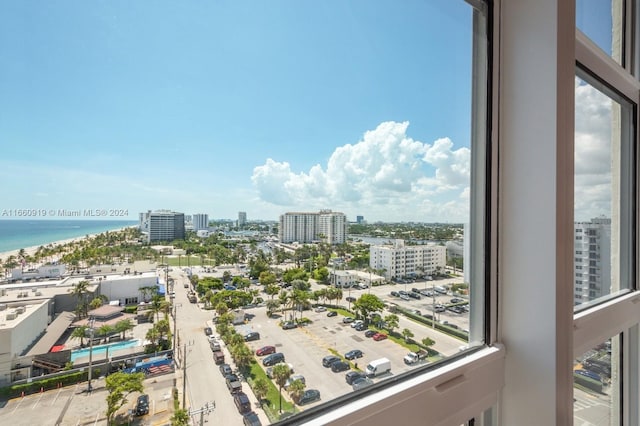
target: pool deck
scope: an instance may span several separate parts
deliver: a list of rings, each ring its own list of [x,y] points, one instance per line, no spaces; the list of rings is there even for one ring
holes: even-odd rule
[[[133,330],[127,332],[127,338],[121,342],[136,340],[142,345],[146,339],[146,332],[154,325],[150,323],[144,323],[140,324],[136,324]],[[126,348],[120,349],[115,352],[109,351],[108,353],[109,357],[126,355],[135,353],[141,350],[140,346]],[[77,349],[81,349],[79,340],[75,338],[68,338],[64,344],[64,349],[69,349],[73,350]],[[104,353],[92,353],[92,362],[108,361],[106,352]],[[89,362],[89,353],[85,356],[77,357],[72,361],[76,364],[83,364]],[[93,347],[103,345],[105,344],[97,344]],[[84,349],[87,348],[86,343]]]

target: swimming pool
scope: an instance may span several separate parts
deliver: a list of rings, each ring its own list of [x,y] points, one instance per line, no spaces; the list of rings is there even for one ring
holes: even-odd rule
[[[129,348],[139,346],[140,342],[138,339],[126,341],[116,342],[104,345],[93,346],[92,351],[92,357],[100,356],[104,357],[106,353],[108,348],[110,356],[120,350]],[[71,351],[71,360],[72,362],[79,358],[89,356],[90,348],[87,347],[82,349]]]

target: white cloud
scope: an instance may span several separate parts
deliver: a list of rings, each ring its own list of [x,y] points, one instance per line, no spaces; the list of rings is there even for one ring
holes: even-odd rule
[[[330,208],[354,214],[363,214],[370,219],[391,220],[442,221],[465,221],[468,214],[468,184],[470,172],[470,152],[468,148],[455,149],[452,141],[447,138],[438,139],[431,145],[414,140],[407,135],[408,122],[382,122],[376,129],[365,132],[363,138],[356,143],[337,147],[325,165],[316,165],[307,172],[293,172],[289,163],[267,159],[264,165],[254,168],[252,181],[262,201],[280,206],[284,209],[311,210],[321,208]]]
[[[587,84],[576,78],[575,89],[575,196],[575,216],[577,220],[586,220],[603,215],[611,217],[611,180],[612,160],[611,156],[612,126],[612,100],[592,86]]]

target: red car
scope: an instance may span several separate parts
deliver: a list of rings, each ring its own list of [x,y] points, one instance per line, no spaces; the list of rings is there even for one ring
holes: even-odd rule
[[[386,334],[380,333],[376,333],[373,337],[372,336],[373,340],[378,341],[382,340],[387,339],[388,336]]]
[[[273,346],[265,346],[257,350],[256,351],[256,355],[258,356],[262,356],[275,353],[276,352],[276,348]]]

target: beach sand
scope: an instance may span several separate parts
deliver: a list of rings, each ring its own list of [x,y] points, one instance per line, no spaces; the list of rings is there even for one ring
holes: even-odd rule
[[[101,233],[91,234],[73,238],[55,241],[50,243],[38,245],[37,246],[25,247],[24,250],[25,255],[33,256],[41,246],[45,247],[50,244],[54,246],[58,246],[67,244],[75,242],[79,242],[88,239],[86,238],[92,239],[99,235],[105,233],[106,231]],[[0,261],[5,262],[9,257],[13,255],[17,258],[20,251],[20,249],[15,250],[0,252]],[[107,232],[118,232],[122,230],[127,229],[127,227],[122,227],[124,228],[113,230]]]

